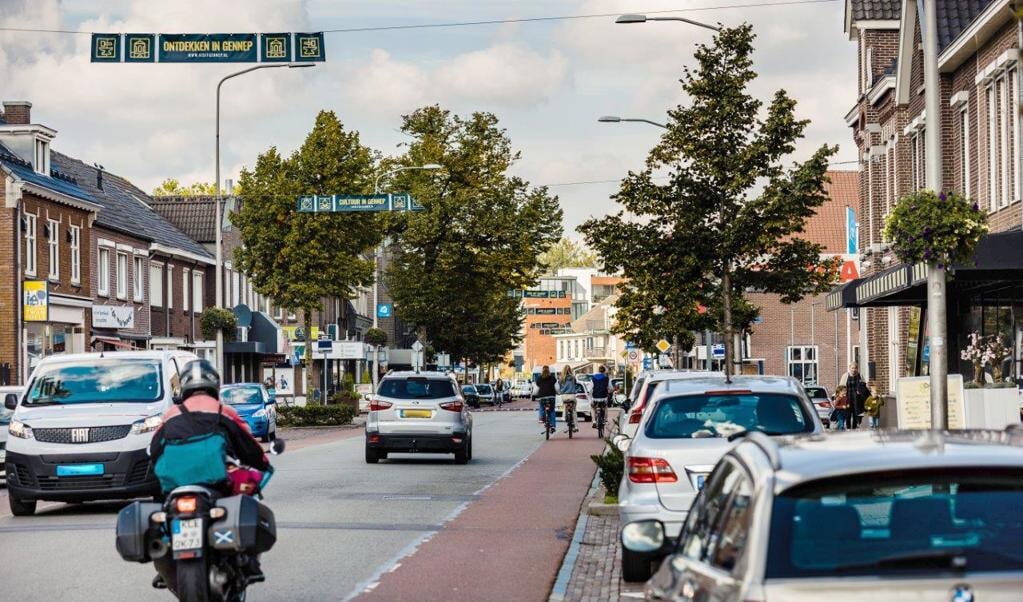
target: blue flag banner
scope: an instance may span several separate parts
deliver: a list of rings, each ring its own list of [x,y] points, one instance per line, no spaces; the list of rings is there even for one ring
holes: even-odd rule
[[[93,33],[91,44],[91,62],[121,62],[121,34]]]
[[[90,53],[92,62],[230,63],[255,63],[320,62],[325,61],[324,33],[252,33],[166,34],[143,33],[131,34],[93,33]]]
[[[266,33],[261,35],[260,58],[260,62],[291,62],[292,58],[292,33]]]
[[[154,62],[156,58],[155,45],[155,34],[125,34],[125,62]]]
[[[325,50],[323,32],[318,32],[314,33],[295,33],[295,61],[302,62],[320,62],[325,61]]]

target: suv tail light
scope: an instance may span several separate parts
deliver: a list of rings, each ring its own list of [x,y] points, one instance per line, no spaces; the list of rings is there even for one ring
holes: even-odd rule
[[[370,405],[370,411],[379,411],[388,409],[392,407],[393,403],[376,399],[372,399]]]
[[[817,405],[824,408],[831,408],[833,404],[829,401],[819,401],[821,402],[817,402]]]
[[[584,393],[580,393],[576,395],[576,399],[579,400],[586,400],[588,399],[588,395]]]
[[[630,457],[628,465],[628,473],[630,481],[636,483],[661,483],[678,482],[677,476],[666,460],[659,458],[635,457]]]
[[[453,412],[461,412],[463,408],[463,403],[460,401],[451,401],[449,402],[442,403],[438,406],[442,409]]]

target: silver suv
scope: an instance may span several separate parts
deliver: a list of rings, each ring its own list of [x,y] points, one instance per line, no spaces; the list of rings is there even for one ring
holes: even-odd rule
[[[453,376],[440,372],[391,372],[383,378],[371,399],[366,428],[365,458],[367,463],[374,463],[387,458],[389,453],[454,453],[456,463],[465,464],[472,458],[472,418],[458,385]]]
[[[849,433],[772,439],[756,432],[744,438],[716,466],[691,511],[678,542],[667,536],[657,520],[627,524],[622,530],[622,545],[655,560],[669,556],[645,588],[649,600],[787,600],[792,601],[913,600],[918,601],[1019,600],[1023,581],[1023,453],[1018,436],[998,431],[898,431]]]

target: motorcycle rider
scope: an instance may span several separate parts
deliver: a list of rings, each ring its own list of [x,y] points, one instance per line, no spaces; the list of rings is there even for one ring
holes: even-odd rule
[[[175,404],[164,413],[161,425],[154,434],[149,450],[156,474],[160,479],[162,492],[166,494],[176,487],[186,485],[203,485],[226,495],[232,495],[232,486],[226,467],[223,473],[224,477],[215,481],[181,482],[183,475],[206,471],[210,474],[217,474],[218,470],[208,471],[209,467],[195,464],[208,464],[205,459],[187,457],[188,443],[212,434],[223,436],[228,454],[244,465],[263,472],[273,471],[268,458],[259,442],[252,436],[247,424],[232,407],[219,402],[220,377],[213,365],[205,360],[193,360],[185,365],[179,379],[179,394],[174,397]],[[253,556],[248,567],[250,583],[264,580],[257,557]],[[160,574],[153,586],[160,587],[173,580],[167,580],[165,569],[158,561],[157,568]],[[187,453],[167,457],[160,461],[169,448],[176,446]]]

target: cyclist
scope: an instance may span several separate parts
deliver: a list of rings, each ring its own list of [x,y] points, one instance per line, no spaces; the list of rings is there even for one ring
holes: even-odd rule
[[[609,399],[611,393],[609,389],[610,380],[606,374],[606,367],[601,365],[591,379],[592,387],[592,398],[594,409],[599,413],[603,414],[607,406]],[[601,418],[593,422],[592,427],[596,429],[598,425],[604,422]]]
[[[576,404],[575,400],[578,389],[578,383],[572,372],[570,366],[566,365],[559,380],[559,392],[564,401],[564,409],[567,425],[566,434],[570,428],[574,433],[579,431],[574,425],[575,411]]]
[[[539,377],[536,380],[537,389],[536,396],[539,403],[539,408],[540,424],[547,424],[546,415],[548,409],[550,410],[550,423],[552,428],[556,428],[556,416],[552,403],[549,408],[545,407],[545,402],[552,400],[556,397],[557,391],[557,382],[555,377],[551,374],[549,366],[544,366]]]

